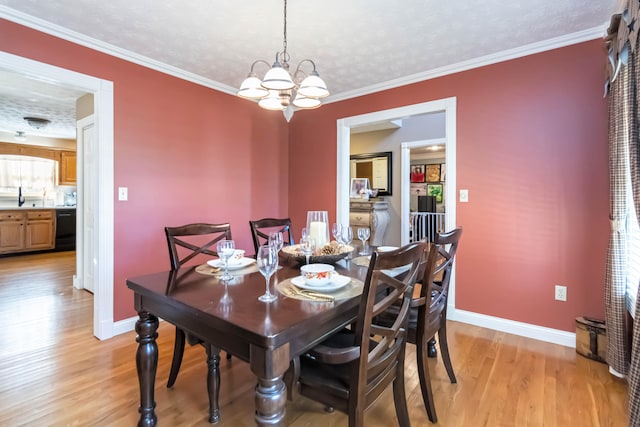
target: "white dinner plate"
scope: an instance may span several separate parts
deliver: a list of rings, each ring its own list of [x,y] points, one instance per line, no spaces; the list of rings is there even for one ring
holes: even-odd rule
[[[332,276],[332,281],[327,284],[319,286],[317,285],[308,285],[302,276],[295,277],[291,279],[291,282],[298,287],[305,289],[325,292],[337,290],[345,286],[351,282],[351,277],[336,274]]]
[[[235,270],[244,268],[256,262],[253,258],[244,257],[234,262],[229,262],[228,269],[231,270]],[[215,268],[223,268],[223,264],[220,259],[207,260],[207,264]]]
[[[399,247],[393,246],[380,246],[375,249],[379,252],[386,252],[399,249]]]

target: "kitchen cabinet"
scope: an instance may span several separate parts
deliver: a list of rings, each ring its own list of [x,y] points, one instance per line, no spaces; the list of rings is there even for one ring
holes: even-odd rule
[[[76,171],[77,167],[77,159],[76,152],[72,151],[60,151],[59,174],[59,185],[71,185],[75,186],[77,182],[77,175]]]
[[[54,249],[54,231],[53,210],[35,210],[26,212],[27,222],[26,230],[25,249],[27,250]]]
[[[6,253],[23,252],[48,249],[54,249],[54,236],[55,226],[53,210],[41,209],[35,210],[26,210],[4,211],[0,212],[0,253]]]
[[[380,199],[366,201],[364,200],[352,199],[350,203],[350,226],[353,227],[354,237],[357,237],[357,227],[366,227],[370,228],[370,237],[369,244],[376,246],[380,246],[384,244],[384,238],[386,230],[390,220],[390,215],[388,211],[388,202]]]
[[[25,223],[24,212],[20,211],[5,211],[0,213],[0,253],[6,253],[24,250],[25,236]]]

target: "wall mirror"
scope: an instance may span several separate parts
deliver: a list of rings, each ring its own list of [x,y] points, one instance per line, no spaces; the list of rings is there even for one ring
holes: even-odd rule
[[[392,195],[392,152],[379,152],[377,153],[367,153],[352,155],[350,157],[350,178],[368,178],[372,189],[378,189],[378,195]]]

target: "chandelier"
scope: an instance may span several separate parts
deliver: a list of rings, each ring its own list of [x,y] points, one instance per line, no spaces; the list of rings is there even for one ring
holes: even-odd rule
[[[272,66],[265,60],[256,60],[252,65],[248,75],[241,85],[237,95],[241,97],[258,101],[259,106],[269,110],[288,110],[289,114],[285,111],[285,116],[288,120],[293,112],[290,104],[302,109],[318,108],[321,104],[321,99],[329,95],[325,82],[321,79],[317,71],[315,62],[310,59],[304,59],[298,64],[293,73],[289,72],[290,66],[289,62],[290,57],[287,51],[287,0],[284,0],[284,26],[283,51],[276,53],[274,62]],[[261,81],[257,76],[254,70],[257,64],[265,64],[269,69]],[[309,64],[313,67],[309,74],[305,73],[302,68],[303,64]]]

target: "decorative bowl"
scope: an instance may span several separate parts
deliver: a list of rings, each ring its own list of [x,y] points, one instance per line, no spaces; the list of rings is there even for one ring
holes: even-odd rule
[[[313,263],[315,264],[302,265],[300,269],[301,275],[305,281],[308,285],[317,286],[325,285],[330,282],[332,276],[335,272],[335,267],[329,264],[317,263]]]
[[[316,263],[333,264],[345,257],[355,249],[351,246],[347,245],[340,245],[339,252],[327,255],[314,254],[309,257],[309,263]],[[306,264],[306,258],[304,254],[300,249],[300,247],[297,243],[296,245],[284,246],[281,251],[282,256],[301,264]]]

